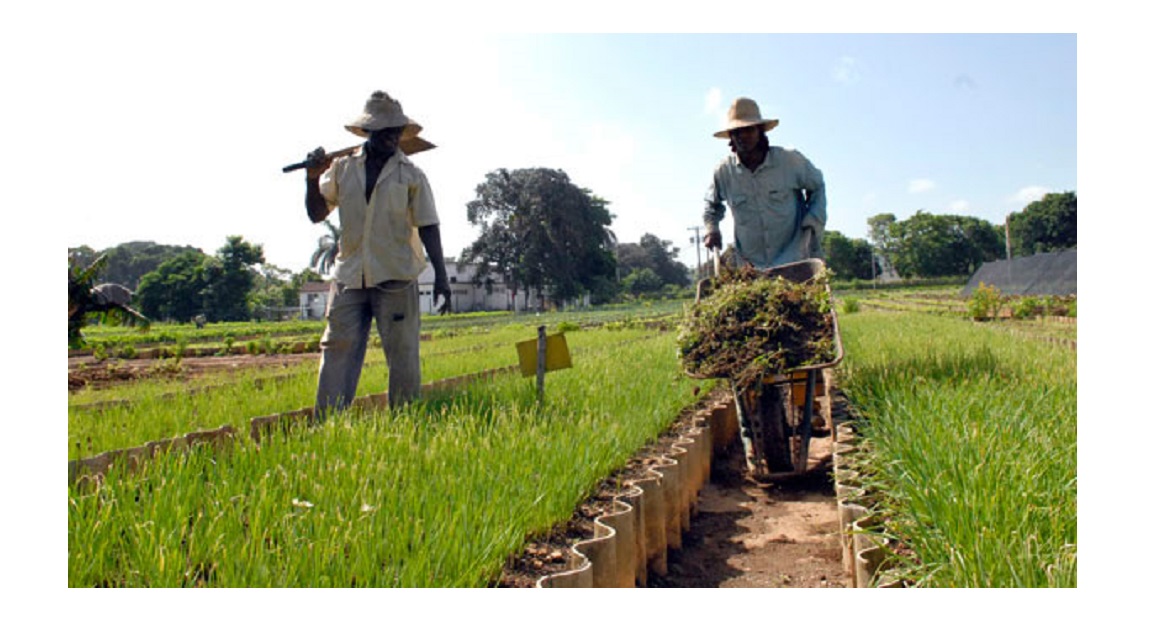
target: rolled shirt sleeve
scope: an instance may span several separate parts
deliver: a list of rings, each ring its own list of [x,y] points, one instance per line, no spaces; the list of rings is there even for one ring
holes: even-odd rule
[[[811,229],[818,234],[822,234],[827,220],[825,186],[822,172],[813,165],[808,159],[798,152],[795,152],[801,163],[798,172],[798,183],[805,192],[805,211],[801,223],[801,229]]]

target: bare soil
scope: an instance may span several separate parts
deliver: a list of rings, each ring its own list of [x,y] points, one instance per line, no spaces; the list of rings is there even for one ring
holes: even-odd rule
[[[669,550],[667,575],[649,577],[648,586],[654,588],[712,587],[725,588],[838,588],[851,586],[842,566],[838,515],[831,469],[831,436],[811,441],[810,454],[815,466],[806,475],[770,484],[757,483],[744,473],[733,480],[709,481],[699,495],[697,514],[692,517],[690,529],[682,535],[682,547],[678,550]]]
[[[818,429],[809,446],[809,472],[797,477],[765,484],[752,479],[745,466],[740,442],[713,459],[711,478],[699,494],[696,511],[681,539],[681,549],[669,549],[666,575],[648,574],[648,588],[844,588],[852,585],[843,567],[832,465],[832,426],[845,418],[846,403],[842,395],[833,392],[832,423]],[[624,471],[604,481],[597,495],[582,505],[571,519],[529,543],[523,555],[510,559],[498,583],[502,587],[532,587],[541,576],[565,571],[574,543],[592,537],[592,519],[605,512],[614,488],[631,473],[655,461],[680,427],[687,427],[691,417],[690,409],[669,430],[673,435],[640,452]]]
[[[204,357],[185,357],[179,360],[171,359],[109,359],[101,362],[90,356],[69,357],[68,383],[70,393],[84,388],[97,389],[141,380],[156,379],[188,380],[215,373],[237,372],[257,368],[285,368],[303,361],[319,359],[319,353],[296,354],[208,356]]]

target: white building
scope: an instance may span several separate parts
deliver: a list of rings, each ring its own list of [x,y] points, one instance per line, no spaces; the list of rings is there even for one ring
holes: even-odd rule
[[[299,318],[304,319],[324,319],[330,285],[329,281],[320,282],[310,281],[303,284],[299,293],[300,307]]]
[[[476,265],[459,263],[453,259],[445,259],[445,266],[452,291],[452,308],[454,312],[504,311],[517,309],[536,308],[537,299],[535,294],[524,290],[517,290],[514,309],[512,293],[502,276],[494,274],[482,281],[476,277]],[[420,291],[420,308],[422,313],[434,313],[433,302],[434,272],[430,266],[420,275],[418,280]]]
[[[452,291],[452,308],[454,312],[503,311],[516,309],[523,310],[535,310],[538,305],[535,291],[517,290],[514,309],[512,293],[500,275],[492,275],[484,281],[477,280],[475,265],[458,263],[455,259],[445,259],[445,266]],[[300,317],[304,319],[323,318],[327,303],[330,281],[320,282],[306,282],[300,290]],[[434,313],[433,300],[434,274],[432,268],[428,266],[418,278],[421,312],[427,314]],[[580,303],[585,306],[589,304],[587,296]]]

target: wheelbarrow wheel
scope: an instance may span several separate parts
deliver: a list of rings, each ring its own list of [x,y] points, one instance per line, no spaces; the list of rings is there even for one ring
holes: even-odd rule
[[[762,395],[761,411],[764,416],[764,456],[771,472],[791,472],[794,468],[791,442],[786,417],[785,394],[783,387],[776,385],[771,385],[766,387]]]
[[[750,467],[754,472],[767,474],[793,471],[791,443],[786,416],[785,389],[777,385],[762,383],[757,383],[752,389],[736,392],[740,406],[741,423],[746,442],[752,448],[746,451],[749,457]]]

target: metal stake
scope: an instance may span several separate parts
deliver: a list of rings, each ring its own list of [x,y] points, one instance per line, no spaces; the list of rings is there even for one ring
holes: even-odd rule
[[[537,354],[537,366],[536,370],[538,403],[543,404],[544,400],[545,358],[546,360],[546,327],[542,324],[538,329]]]

